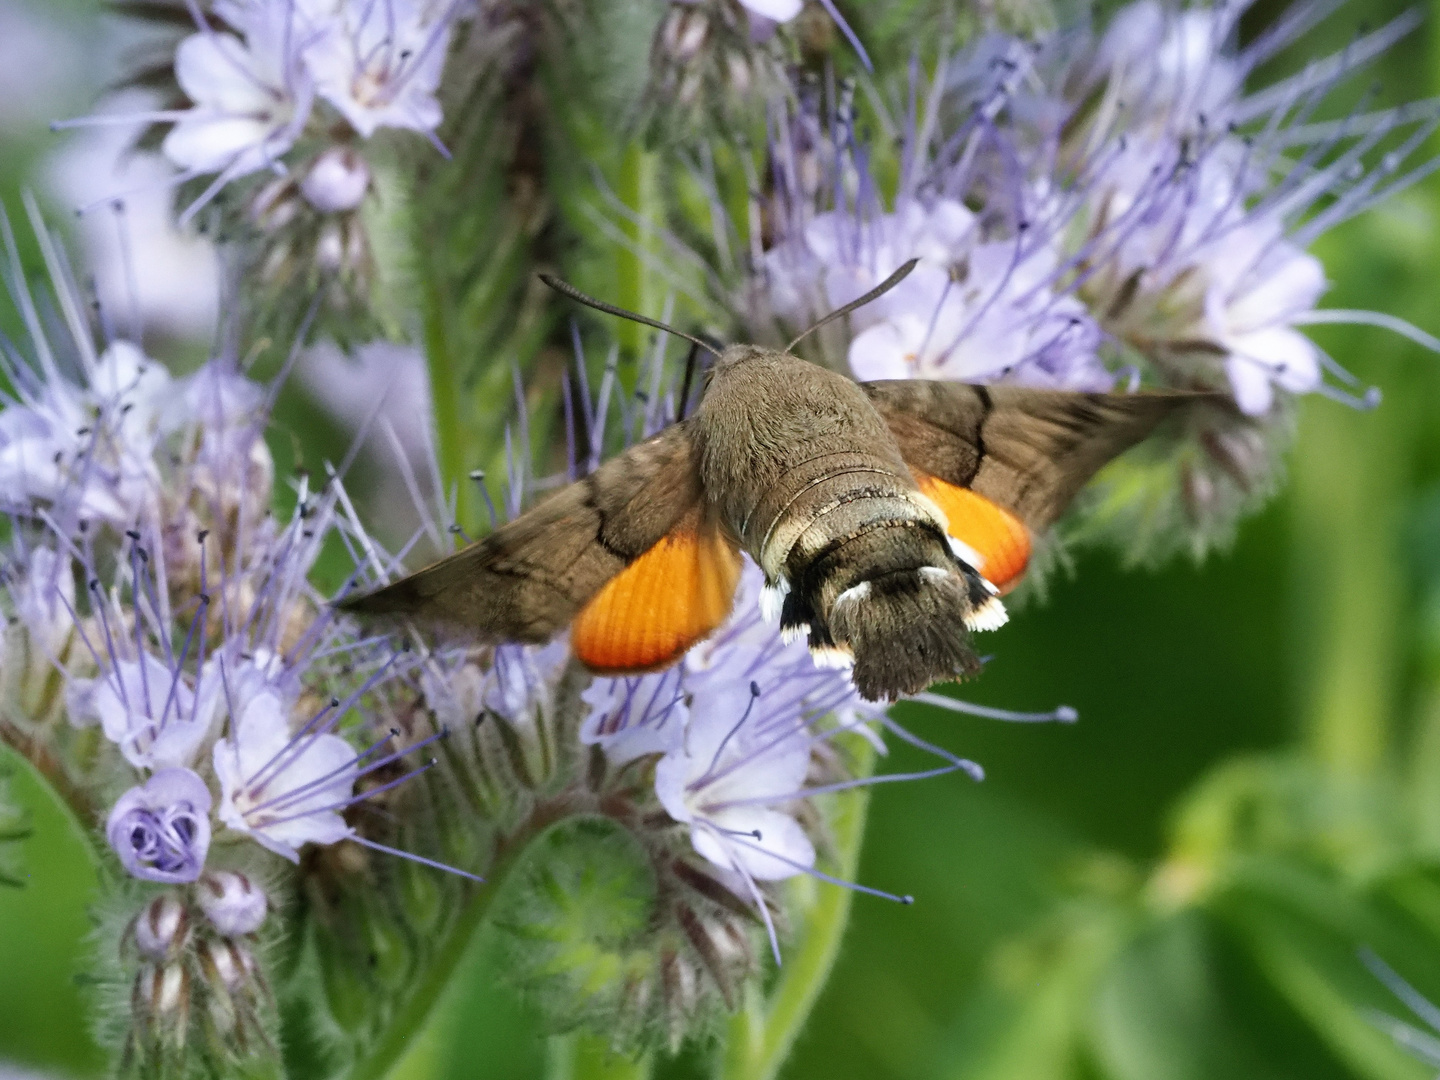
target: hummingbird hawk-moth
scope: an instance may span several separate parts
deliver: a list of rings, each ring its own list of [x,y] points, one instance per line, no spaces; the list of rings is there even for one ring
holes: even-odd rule
[[[402,580],[340,605],[357,614],[396,616],[457,630],[482,643],[543,643],[569,626],[574,654],[596,674],[628,674],[664,668],[720,626],[731,608],[745,551],[765,574],[762,608],[788,638],[806,635],[816,662],[850,666],[857,691],[868,700],[892,699],[980,669],[968,633],[1005,622],[1000,596],[1020,581],[1035,535],[1050,526],[1099,467],[1144,438],[1177,405],[1202,395],[1082,393],[922,380],[852,381],[785,351],[741,344],[718,351],[696,338],[592,299],[549,277],[547,283],[576,300],[678,334],[715,355],[697,409],[468,547]],[[876,289],[817,323],[808,333],[883,293],[913,268],[913,260]]]

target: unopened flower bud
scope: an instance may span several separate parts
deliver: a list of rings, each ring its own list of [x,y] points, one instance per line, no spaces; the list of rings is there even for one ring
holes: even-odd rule
[[[332,213],[352,210],[359,206],[368,192],[371,181],[370,169],[362,156],[350,147],[334,147],[319,155],[300,184],[301,192],[312,206],[323,213]]]
[[[189,935],[189,921],[186,907],[174,894],[165,893],[152,900],[135,919],[132,925],[133,938],[139,954],[147,960],[160,961],[175,956],[183,947]]]
[[[182,1033],[188,1022],[191,993],[189,975],[181,964],[169,963],[161,965],[147,965],[137,974],[132,993],[133,1008],[137,1019],[154,1029],[152,1033],[161,1035],[165,1032]]]
[[[748,96],[753,85],[753,73],[751,65],[747,58],[741,53],[736,51],[731,51],[725,57],[727,81],[730,90],[736,97],[741,98]]]
[[[268,904],[265,893],[242,874],[229,871],[214,871],[206,874],[200,879],[196,893],[198,904],[212,925],[225,937],[236,937],[252,933],[259,929],[266,917]]]
[[[200,945],[198,953],[199,961],[207,979],[217,990],[222,990],[232,995],[239,991],[252,981],[255,971],[254,955],[245,946],[232,940],[207,939]]]
[[[201,873],[211,836],[208,814],[213,800],[203,780],[188,768],[165,768],[153,774],[145,784],[131,789],[119,798],[107,821],[106,836],[127,872],[138,878],[167,883],[182,883],[195,880]]]
[[[675,60],[683,62],[694,58],[703,47],[710,33],[709,19],[704,12],[688,5],[682,6],[672,6],[661,28],[660,39],[662,46],[668,55]]]

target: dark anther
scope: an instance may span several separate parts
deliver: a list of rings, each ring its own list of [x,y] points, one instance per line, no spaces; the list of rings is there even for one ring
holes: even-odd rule
[[[902,904],[907,905],[912,905],[914,902],[914,897],[911,895],[905,895],[900,898]]]
[[[125,535],[133,541],[139,541],[141,537],[140,533],[135,530],[126,530]]]
[[[469,472],[469,477],[472,481],[481,482],[484,480],[486,475],[484,469],[476,469]]]
[[[752,680],[750,684],[750,690],[752,697],[756,697],[760,696],[761,692],[757,682]]]
[[[93,591],[98,591],[100,586],[99,578],[91,578],[87,586]]]
[[[338,708],[340,704],[340,700],[336,697],[332,697],[330,700],[329,707],[332,708]]]
[[[208,536],[209,530],[200,530],[197,534],[197,543],[203,544]]]
[[[211,601],[210,594],[202,592],[199,596],[200,603],[203,605],[209,605]]]

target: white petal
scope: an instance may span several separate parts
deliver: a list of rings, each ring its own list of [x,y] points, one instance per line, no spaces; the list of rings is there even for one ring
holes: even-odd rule
[[[1231,356],[1225,362],[1225,367],[1237,405],[1246,415],[1259,416],[1268,412],[1273,402],[1273,392],[1270,372],[1265,366],[1239,356]]]
[[[1272,327],[1285,322],[1301,312],[1312,310],[1327,288],[1323,264],[1309,253],[1291,250],[1282,257],[1267,260],[1263,271],[1247,278],[1237,293],[1233,294],[1225,315],[1225,324],[1232,333],[1242,333]]]
[[[747,808],[722,812],[702,825],[691,827],[692,842],[697,852],[717,866],[739,868],[756,880],[780,880],[791,877],[814,864],[816,850],[795,819],[777,811]],[[766,853],[771,851],[781,859]]]
[[[175,69],[177,81],[192,101],[214,110],[230,113],[263,112],[273,103],[274,98],[256,75],[253,59],[243,43],[233,35],[221,33],[198,33],[187,38],[176,48]]]
[[[911,360],[907,356],[906,343],[895,323],[885,322],[871,327],[861,333],[852,341],[849,351],[849,363],[854,376],[861,381],[912,378],[914,373]]]
[[[785,22],[797,16],[803,7],[803,0],[741,0],[742,5],[754,13],[778,22]]]
[[[686,787],[691,778],[691,760],[682,747],[676,747],[664,755],[656,766],[654,784],[657,798],[673,820],[684,823],[692,820],[693,814],[688,802]]]
[[[264,161],[258,159],[258,149],[264,146],[272,126],[257,119],[242,117],[213,119],[197,116],[182,120],[174,126],[162,143],[162,152],[179,167],[202,172],[217,172],[227,168],[240,157],[247,154],[255,159],[248,172],[263,167]],[[282,153],[284,148],[278,146],[272,151],[276,155]]]

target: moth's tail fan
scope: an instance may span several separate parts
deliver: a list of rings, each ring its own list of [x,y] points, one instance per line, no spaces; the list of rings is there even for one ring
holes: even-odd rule
[[[981,665],[962,628],[974,610],[970,586],[957,570],[923,567],[918,570],[896,570],[868,580],[838,597],[829,614],[828,628],[835,641],[854,655],[853,679],[859,693],[868,700],[891,700],[926,689],[931,683],[970,676],[978,672]]]

